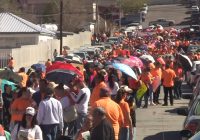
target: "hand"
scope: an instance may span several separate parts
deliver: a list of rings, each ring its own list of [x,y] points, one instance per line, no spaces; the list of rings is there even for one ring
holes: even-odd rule
[[[76,136],[75,135],[75,140],[83,140],[83,138],[81,133],[80,130]]]

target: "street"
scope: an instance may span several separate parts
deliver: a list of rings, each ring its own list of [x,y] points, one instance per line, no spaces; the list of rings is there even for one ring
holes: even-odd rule
[[[167,106],[163,107],[162,105],[153,106],[149,106],[149,108],[147,109],[137,109],[136,113],[137,117],[137,121],[136,128],[137,128],[136,137],[137,140],[179,140],[181,139],[179,133],[180,130],[182,130],[182,125],[185,118],[185,116],[178,115],[177,113],[177,109],[180,108],[185,107],[189,104],[188,103],[189,100],[181,99],[183,100],[174,100],[174,106]],[[151,21],[155,20],[158,18],[164,18],[172,20],[175,20],[176,26],[185,25],[187,25],[187,20],[190,15],[186,13],[188,9],[183,5],[179,4],[176,5],[157,5],[149,7],[149,11],[145,23],[143,23],[143,27],[147,27],[150,20]],[[161,103],[163,103],[163,89],[161,89],[160,100]]]
[[[175,24],[178,25],[184,25],[188,24],[188,19],[190,15],[188,14],[187,13],[188,9],[184,6],[186,5],[179,4],[175,4],[173,5],[158,5],[150,6],[149,9],[148,13],[146,17],[146,21],[143,23],[143,27],[147,27],[149,22],[152,21],[157,20],[159,18],[165,18],[169,20],[175,20]]]

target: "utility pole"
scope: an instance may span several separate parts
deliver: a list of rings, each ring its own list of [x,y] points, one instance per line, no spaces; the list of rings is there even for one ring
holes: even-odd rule
[[[63,41],[63,32],[62,34],[63,30],[63,0],[60,0],[60,55],[62,55]]]

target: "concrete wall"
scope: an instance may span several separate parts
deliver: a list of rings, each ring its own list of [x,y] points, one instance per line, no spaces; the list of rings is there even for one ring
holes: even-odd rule
[[[32,64],[39,63],[44,63],[48,58],[53,59],[53,53],[54,49],[57,49],[59,53],[59,51],[60,41],[56,39],[51,39],[53,40],[49,40],[46,42],[41,42],[37,45],[27,45],[21,46],[21,48],[10,49],[4,50],[6,54],[6,52],[11,52],[11,54],[15,60],[16,62],[15,70],[18,70],[21,66],[28,67],[32,65]],[[81,33],[68,36],[63,38],[63,46],[68,46],[72,49],[70,50],[74,50],[82,45],[87,44],[91,44],[91,33],[89,32],[81,32]],[[5,65],[0,65],[0,67],[5,67]],[[3,50],[0,50],[3,53],[4,55]]]

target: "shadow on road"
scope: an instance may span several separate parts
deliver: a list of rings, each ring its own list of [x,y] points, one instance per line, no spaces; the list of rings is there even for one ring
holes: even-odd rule
[[[181,131],[167,131],[165,132],[161,132],[154,135],[145,137],[143,140],[181,140],[181,138],[179,132]]]
[[[186,114],[188,108],[184,106],[178,108],[176,108],[165,110],[165,112],[172,113],[172,114],[176,114],[184,116],[188,116]]]

